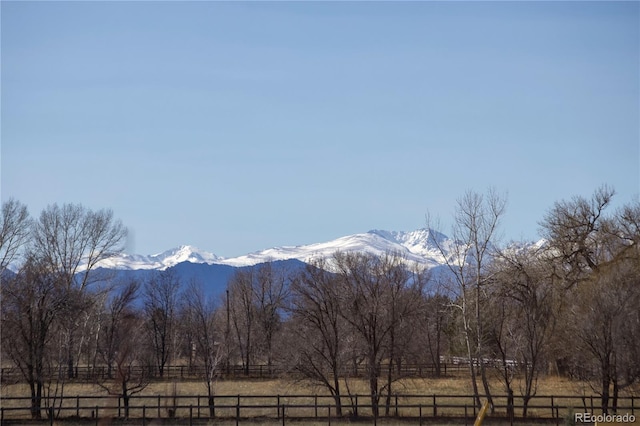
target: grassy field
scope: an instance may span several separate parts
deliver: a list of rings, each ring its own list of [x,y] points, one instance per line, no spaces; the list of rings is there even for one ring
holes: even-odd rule
[[[215,389],[216,395],[275,395],[326,394],[325,389],[302,382],[280,379],[272,380],[250,380],[220,381],[216,384]],[[465,377],[452,377],[448,378],[435,378],[405,379],[394,384],[394,392],[405,394],[470,395],[472,391],[469,379]],[[547,377],[541,379],[538,384],[537,395],[572,395],[593,394],[591,388],[583,383],[559,377]],[[206,395],[206,388],[203,383],[195,382],[156,382],[151,384],[140,394],[149,396],[164,395],[172,395],[175,389],[176,395]],[[66,383],[64,390],[65,395],[70,396],[80,395],[99,396],[106,396],[105,390],[94,384],[74,383]],[[1,385],[0,390],[0,395],[4,397],[29,396],[29,385],[22,384]],[[352,394],[368,394],[368,383],[363,380],[350,380],[349,385]],[[492,384],[492,391],[497,394],[505,394],[504,386],[495,380]],[[514,389],[518,395],[519,384],[515,382]]]
[[[249,380],[221,381],[217,382],[215,386],[216,395],[276,395],[327,394],[324,388],[303,382],[283,379],[263,380]],[[446,378],[410,378],[394,383],[394,392],[401,394],[409,394],[468,395],[473,392],[468,377],[448,377]],[[538,383],[537,395],[574,395],[593,394],[593,390],[585,383],[561,377],[552,376],[541,378]],[[206,387],[202,382],[153,382],[140,394],[149,396],[164,395],[172,395],[174,391],[179,395],[206,395]],[[94,384],[76,383],[66,383],[64,390],[66,396],[85,395],[106,396],[105,390]],[[29,389],[28,385],[21,383],[0,386],[0,395],[5,397],[22,396],[29,396]],[[351,393],[368,394],[368,385],[366,381],[357,379],[348,381]],[[493,393],[500,394],[505,394],[504,385],[494,380],[491,384]],[[515,394],[519,393],[520,383],[515,381],[513,386]],[[346,389],[343,382],[343,391]]]

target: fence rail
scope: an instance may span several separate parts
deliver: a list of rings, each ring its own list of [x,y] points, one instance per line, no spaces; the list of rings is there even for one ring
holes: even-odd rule
[[[174,380],[187,381],[202,380],[206,375],[204,367],[200,366],[165,366],[161,376],[157,367],[137,366],[131,366],[132,373],[139,375],[144,374],[154,381],[170,381]],[[90,383],[91,382],[107,380],[115,375],[115,369],[110,370],[105,366],[76,366],[71,375],[66,367],[62,366],[56,369],[49,369],[45,371],[44,376],[46,380],[60,379]],[[220,379],[236,379],[245,377],[266,379],[279,377],[285,374],[296,373],[290,367],[275,365],[249,365],[249,367],[238,365],[220,367],[218,371]],[[400,377],[433,377],[439,375],[455,375],[468,372],[468,366],[463,364],[441,363],[439,367],[433,364],[404,364],[394,367],[394,374]],[[0,383],[18,383],[24,380],[21,372],[18,368],[6,367],[0,369]],[[366,377],[366,367],[361,364],[350,369],[346,375],[353,377]]]
[[[43,399],[42,417],[51,419],[88,418],[94,419],[107,418],[125,418],[141,419],[144,425],[148,419],[189,419],[189,424],[193,420],[214,418],[225,419],[265,419],[269,420],[306,419],[330,420],[337,417],[336,401],[329,395],[272,395],[268,396],[236,395],[213,395],[210,405],[207,395],[180,395],[130,396],[127,410],[122,397],[94,396],[67,396],[53,400]],[[473,419],[477,409],[472,395],[397,395],[390,396],[388,405],[386,396],[382,396],[378,405],[380,417],[411,419],[443,418]],[[544,419],[559,422],[572,416],[572,412],[601,414],[598,396],[557,395],[553,396],[533,396],[529,402],[527,418]],[[30,397],[0,397],[0,408],[2,424],[9,421],[31,418]],[[361,395],[342,396],[341,401],[343,417],[362,418],[375,418],[370,395]],[[509,405],[507,396],[493,396],[495,410],[490,416],[509,419],[508,413],[514,413],[511,419],[521,419],[524,402],[521,397],[514,396],[513,403]],[[618,399],[617,413],[640,416],[639,397],[625,396]]]

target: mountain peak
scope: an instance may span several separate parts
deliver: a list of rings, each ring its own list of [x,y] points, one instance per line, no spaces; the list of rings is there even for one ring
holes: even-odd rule
[[[105,259],[100,262],[101,267],[127,270],[152,269],[163,270],[183,262],[200,263],[213,264],[220,258],[214,254],[202,251],[195,247],[187,245],[181,245],[181,246],[159,253],[152,255],[120,254],[111,258]]]
[[[445,235],[439,232],[429,228],[423,228],[412,231],[396,231],[374,230],[368,232],[394,242],[406,247],[411,253],[426,257],[441,257],[441,252],[440,248],[443,248],[449,238]]]
[[[193,246],[187,245],[182,245],[178,247],[149,257],[160,263],[165,267],[170,267],[182,262],[201,263],[213,263],[220,258],[214,254],[202,251]]]

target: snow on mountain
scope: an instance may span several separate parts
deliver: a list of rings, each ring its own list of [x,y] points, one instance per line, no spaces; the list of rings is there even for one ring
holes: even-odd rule
[[[215,254],[202,251],[194,247],[186,245],[184,245],[176,249],[169,250],[154,256],[161,260],[164,265],[172,266],[179,263],[187,261],[193,263],[206,263],[208,264],[215,263],[218,258]]]
[[[338,250],[344,252],[363,252],[378,255],[392,252],[400,254],[410,262],[414,262],[428,267],[439,266],[445,261],[434,240],[446,250],[452,243],[445,235],[432,230],[421,229],[410,232],[404,232],[377,230],[341,237],[330,241],[305,245],[276,247],[233,258],[222,258],[191,246],[183,246],[157,254],[148,256],[124,254],[102,261],[99,266],[112,269],[155,269],[162,270],[183,262],[226,265],[236,267],[250,266],[269,261],[294,259],[307,262],[314,258],[328,257]]]
[[[420,229],[415,231],[407,232],[377,230],[369,231],[370,233],[374,233],[388,240],[396,242],[404,247],[412,253],[435,261],[440,264],[444,263],[445,259],[441,252],[449,253],[453,241],[443,234],[431,229]]]
[[[211,253],[205,252],[191,246],[184,245],[177,248],[171,249],[158,254],[148,256],[123,254],[106,259],[99,263],[100,267],[112,269],[123,269],[127,270],[152,269],[163,270],[183,262],[200,263],[212,264],[217,263],[218,257]]]
[[[221,259],[216,262],[233,266],[246,266],[253,265],[271,260],[278,260],[295,259],[306,262],[314,258],[328,257],[338,250],[344,252],[363,252],[378,255],[392,252],[400,254],[408,261],[431,267],[442,264],[444,257],[430,239],[430,230],[423,229],[411,232],[395,232],[379,230],[374,230],[364,233],[347,236],[326,242],[299,246],[288,246],[269,249],[234,258]],[[447,237],[437,232],[433,234],[440,242],[447,241]]]
[[[429,267],[433,267],[444,264],[445,259],[437,245],[447,251],[454,243],[443,234],[429,229],[420,229],[415,231],[405,232],[377,230],[341,237],[330,241],[305,245],[276,247],[233,258],[222,258],[191,246],[183,246],[150,256],[124,254],[102,261],[99,266],[111,269],[133,270],[146,269],[163,270],[183,262],[225,265],[235,267],[243,267],[271,261],[295,259],[304,262],[321,257],[330,257],[335,251],[350,252],[361,252],[379,255],[387,253],[398,253],[408,261]]]

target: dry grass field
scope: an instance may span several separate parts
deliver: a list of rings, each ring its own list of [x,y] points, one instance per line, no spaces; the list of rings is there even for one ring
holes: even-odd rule
[[[253,396],[276,395],[299,395],[326,394],[324,388],[312,385],[305,382],[282,379],[264,380],[248,380],[220,381],[216,384],[216,395],[242,395]],[[469,395],[472,391],[469,379],[465,377],[449,377],[447,378],[413,378],[405,379],[394,384],[394,389],[399,394],[454,395]],[[580,395],[593,393],[590,387],[584,383],[560,377],[552,376],[543,378],[539,381],[537,395]],[[154,396],[161,395],[172,395],[175,389],[177,395],[206,395],[206,387],[202,382],[159,382],[151,383],[140,395]],[[76,383],[66,383],[64,389],[65,395],[70,396],[82,395],[87,396],[107,396],[105,390],[94,384]],[[29,396],[29,388],[25,383],[5,385],[0,386],[0,396],[6,397]],[[366,381],[357,379],[349,381],[350,392],[363,395],[368,393],[368,386]],[[504,394],[504,386],[495,380],[492,384],[493,391],[497,394]],[[515,382],[514,389],[517,395],[519,384]]]

